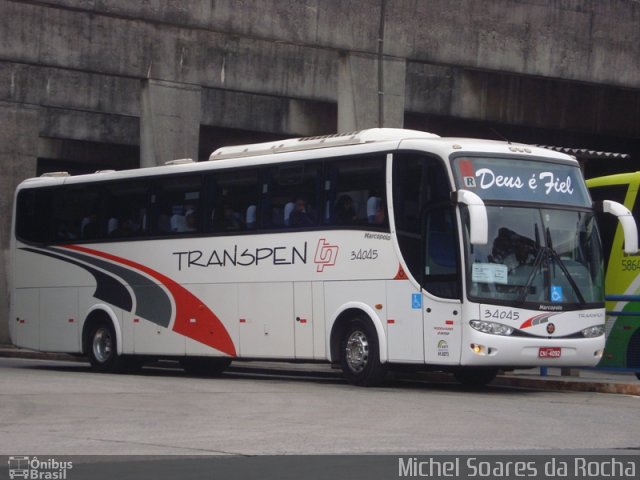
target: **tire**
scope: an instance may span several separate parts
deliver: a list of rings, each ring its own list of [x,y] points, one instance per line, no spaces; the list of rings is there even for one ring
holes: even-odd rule
[[[126,365],[125,359],[117,353],[117,340],[114,328],[110,321],[100,321],[92,326],[88,338],[87,351],[91,365],[94,370],[103,373],[115,373],[123,371]]]
[[[640,372],[635,372],[635,374],[638,380],[640,380]]]
[[[180,361],[182,367],[187,374],[202,376],[218,376],[223,373],[226,368],[231,364],[232,360],[233,359],[225,357],[221,358],[205,357],[186,357]]]
[[[484,386],[492,382],[495,378],[498,372],[498,368],[482,367],[459,367],[454,373],[456,380],[465,386],[478,387]]]
[[[340,346],[340,359],[343,375],[353,385],[370,387],[382,384],[387,372],[387,366],[380,363],[378,337],[371,323],[356,317],[347,324],[342,336]]]
[[[626,360],[626,368],[636,369],[640,368],[640,328],[631,336],[627,345]]]

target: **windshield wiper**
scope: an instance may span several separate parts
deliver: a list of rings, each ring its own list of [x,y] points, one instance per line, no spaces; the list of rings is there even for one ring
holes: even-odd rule
[[[546,254],[546,247],[541,247],[540,242],[540,236],[537,222],[534,227],[535,241],[535,246],[537,250],[536,256],[532,265],[532,269],[530,273],[524,286],[521,287],[522,290],[517,299],[515,303],[521,304],[525,302],[528,292],[528,291],[531,286],[536,275],[537,270],[541,265],[543,261]]]
[[[538,249],[538,252],[533,262],[531,271],[527,280],[524,286],[521,286],[522,290],[516,302],[519,304],[523,303],[526,299],[529,289],[533,283],[533,281],[543,261],[546,256],[547,247],[542,247]]]
[[[556,262],[567,279],[570,285],[575,292],[577,297],[580,304],[585,304],[586,302],[578,286],[561,258],[558,254],[553,247],[550,232],[548,226],[546,231],[548,250],[551,257]]]

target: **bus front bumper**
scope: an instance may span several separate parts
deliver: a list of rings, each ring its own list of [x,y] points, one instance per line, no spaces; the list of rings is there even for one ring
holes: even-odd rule
[[[602,356],[605,344],[605,335],[593,338],[565,339],[500,336],[473,331],[466,334],[463,340],[461,355],[461,365],[472,366],[536,367],[592,367],[598,364]]]

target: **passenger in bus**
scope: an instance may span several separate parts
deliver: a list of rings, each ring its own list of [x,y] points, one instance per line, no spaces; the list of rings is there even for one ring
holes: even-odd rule
[[[73,233],[69,227],[68,223],[62,220],[58,226],[56,234],[57,239],[64,240],[73,240],[77,239],[77,235]]]
[[[110,217],[107,223],[107,235],[110,236],[114,236],[113,232],[117,230],[119,226],[119,222],[117,218],[115,217]]]
[[[184,232],[194,232],[198,230],[198,219],[197,214],[195,208],[188,206],[185,215],[185,227]]]
[[[247,207],[246,216],[246,223],[247,229],[253,229],[256,227],[257,213],[257,209],[256,205],[250,205]]]
[[[117,221],[117,227],[109,233],[109,237],[119,238],[132,237],[136,232],[137,228],[132,219],[124,217]]]
[[[342,194],[338,199],[336,206],[335,219],[335,223],[339,225],[347,225],[354,224],[357,218],[355,210],[353,206],[353,201],[351,197],[346,194]]]
[[[223,208],[223,226],[225,230],[240,230],[244,229],[244,223],[241,214],[235,211],[227,204]]]
[[[91,212],[82,220],[81,225],[81,237],[84,239],[94,239],[98,237],[99,231],[98,218],[96,212]]]
[[[285,204],[284,209],[284,225],[286,226],[290,226],[291,224],[291,219],[290,221],[291,213],[294,211],[295,207],[295,203],[290,201]]]
[[[186,219],[184,214],[185,210],[183,205],[174,205],[172,208],[172,215],[170,218],[170,230],[175,233],[180,232],[184,232],[186,229]]]
[[[367,201],[367,219],[369,224],[374,224],[376,219],[376,215],[380,208],[381,202],[381,198],[374,193],[374,195],[370,196]]]
[[[386,218],[386,205],[384,201],[385,200],[380,199],[378,203],[374,218],[372,223],[375,225],[381,225],[385,224]]]
[[[304,198],[300,196],[296,198],[294,210],[290,213],[290,225],[293,227],[300,227],[313,226],[317,224],[317,216],[314,210],[309,206]]]

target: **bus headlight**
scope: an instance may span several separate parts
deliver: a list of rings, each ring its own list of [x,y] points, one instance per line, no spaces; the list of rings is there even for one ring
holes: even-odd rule
[[[481,332],[491,334],[504,336],[508,336],[512,334],[515,328],[499,323],[479,320],[471,320],[469,323],[472,328]]]
[[[600,336],[604,334],[605,330],[605,329],[604,325],[595,325],[597,326],[592,326],[584,329],[581,331],[582,335],[586,338],[592,338]]]

